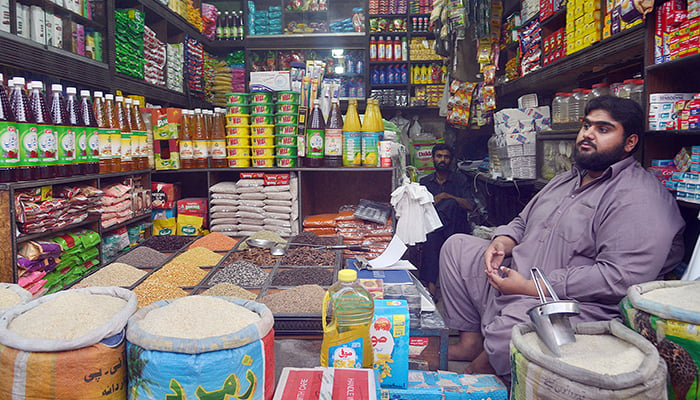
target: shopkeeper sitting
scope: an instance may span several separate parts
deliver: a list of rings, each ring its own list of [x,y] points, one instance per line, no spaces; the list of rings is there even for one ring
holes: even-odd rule
[[[432,158],[435,172],[421,178],[419,183],[427,188],[434,198],[434,205],[442,223],[443,227],[428,234],[426,241],[422,247],[420,279],[428,283],[428,291],[434,296],[436,295],[436,285],[438,278],[440,249],[447,238],[456,233],[471,233],[471,226],[468,220],[467,211],[473,209],[474,202],[472,199],[468,180],[464,174],[452,170],[451,165],[454,158],[454,150],[445,143],[437,143],[432,150]]]
[[[572,323],[620,318],[619,303],[631,285],[660,279],[682,259],[684,223],[675,200],[657,179],[641,167],[631,155],[638,148],[639,136],[644,129],[644,113],[638,104],[630,100],[603,95],[590,101],[586,107],[584,119],[576,140],[575,165],[572,170],[554,177],[525,207],[513,221],[496,229],[491,241],[464,235],[454,235],[444,243],[440,257],[440,280],[447,326],[460,331],[460,341],[448,348],[449,359],[472,361],[466,373],[494,373],[510,380],[509,342],[513,325],[530,321],[526,311],[540,303],[534,284],[527,273],[531,267],[538,267],[550,282],[558,297],[580,301],[580,315],[571,318]]]

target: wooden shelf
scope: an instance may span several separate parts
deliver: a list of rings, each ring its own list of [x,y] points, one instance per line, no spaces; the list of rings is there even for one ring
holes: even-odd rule
[[[18,244],[33,240],[38,239],[43,237],[54,236],[67,231],[87,226],[95,223],[99,223],[100,219],[99,217],[88,217],[87,219],[79,223],[71,224],[61,228],[32,234],[22,234],[16,238],[16,243]]]
[[[654,64],[646,66],[646,71],[659,71],[663,70],[665,74],[677,69],[684,69],[690,67],[696,67],[697,63],[700,62],[700,53],[689,56],[665,62],[664,63]]]
[[[653,137],[660,136],[682,136],[686,137],[691,136],[700,136],[700,129],[693,130],[676,130],[654,131],[646,131],[645,136]]]
[[[355,49],[367,49],[367,38],[364,32],[353,32],[351,33],[334,33],[300,34],[268,35],[258,35],[246,37],[246,50],[279,50],[302,49],[329,49],[336,48]]]

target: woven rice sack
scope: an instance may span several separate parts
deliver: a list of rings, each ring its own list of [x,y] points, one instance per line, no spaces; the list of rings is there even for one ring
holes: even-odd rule
[[[660,355],[667,363],[669,374],[669,398],[678,399],[700,399],[700,313],[692,309],[691,303],[694,301],[696,305],[700,298],[700,282],[690,281],[653,281],[630,287],[621,305],[626,324],[639,333],[656,346]],[[661,289],[669,298],[670,302],[656,300],[650,293]]]
[[[511,399],[522,400],[536,399],[559,400],[589,400],[612,399],[658,400],[666,398],[666,367],[655,348],[641,336],[615,320],[576,324],[573,331],[578,335],[612,335],[638,348],[643,356],[641,362],[633,371],[612,375],[598,373],[566,363],[537,346],[532,346],[523,336],[536,330],[532,323],[516,325],[513,329],[510,348],[512,373]]]
[[[261,319],[229,334],[199,339],[176,338],[151,334],[142,328],[141,322],[153,311],[182,299],[162,300],[141,308],[129,321],[127,331],[127,349],[129,364],[129,399],[166,399],[175,398],[190,399],[219,398],[224,399],[269,400],[273,397],[275,385],[273,314],[264,304],[230,297],[216,297],[243,307],[257,314]]]
[[[127,398],[127,364],[125,346],[125,327],[128,319],[136,310],[136,297],[131,291],[117,287],[92,287],[60,292],[42,297],[20,306],[13,307],[0,317],[0,399],[53,400],[114,399],[119,400]],[[108,321],[97,328],[77,338],[68,340],[25,337],[8,328],[12,322],[23,314],[42,304],[54,301],[62,296],[77,292],[98,295],[108,295],[125,301],[124,307],[115,313]],[[67,319],[71,318],[70,309],[58,315]],[[49,326],[53,331],[57,328]]]
[[[0,316],[6,311],[13,307],[21,305],[26,303],[32,299],[32,294],[28,291],[20,286],[16,284],[6,283],[0,283],[0,291],[10,291],[16,294],[18,301],[14,304],[4,307],[0,303]]]

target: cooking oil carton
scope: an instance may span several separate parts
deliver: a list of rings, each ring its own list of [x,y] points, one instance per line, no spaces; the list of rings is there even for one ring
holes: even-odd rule
[[[406,300],[400,299],[374,299],[374,306],[375,311],[373,321],[370,327],[370,336],[374,352],[374,367],[380,378],[381,387],[406,388],[408,383],[409,333],[410,318],[408,312],[408,306]]]

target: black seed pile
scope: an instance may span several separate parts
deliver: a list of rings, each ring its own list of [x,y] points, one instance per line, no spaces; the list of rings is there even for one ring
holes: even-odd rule
[[[237,261],[248,261],[259,266],[274,266],[279,256],[272,256],[267,249],[255,248],[252,247],[245,250],[232,252],[225,260],[223,264],[228,264]]]
[[[305,231],[300,233],[294,237],[288,242],[293,243],[306,244],[315,245],[333,245],[337,244],[337,239],[333,237],[320,237],[315,232]]]
[[[268,273],[249,261],[237,261],[224,266],[214,274],[207,284],[214,285],[220,283],[229,283],[246,287],[261,287],[268,277]]]
[[[335,265],[336,255],[334,251],[328,250],[322,250],[301,246],[299,247],[293,247],[289,248],[286,254],[281,259],[281,265],[300,266],[318,266]]]
[[[332,284],[333,278],[333,273],[330,269],[309,267],[307,268],[299,268],[277,271],[273,277],[272,284],[274,286],[296,286],[310,284],[316,284],[322,286],[328,286]]]
[[[177,251],[186,245],[192,242],[196,238],[192,237],[169,235],[164,235],[160,236],[153,236],[143,243],[142,245],[164,253],[171,253]]]
[[[161,266],[169,257],[169,256],[149,247],[139,246],[117,259],[116,262],[127,264],[137,268],[155,268]]]

